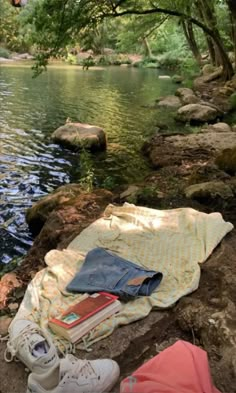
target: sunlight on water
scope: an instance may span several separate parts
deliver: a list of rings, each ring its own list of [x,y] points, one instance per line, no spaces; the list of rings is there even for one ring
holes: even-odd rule
[[[14,257],[25,253],[32,241],[24,217],[25,211],[32,203],[61,185],[70,182],[78,182],[80,178],[80,161],[79,154],[64,150],[50,141],[50,135],[58,127],[64,124],[68,117],[73,121],[77,121],[94,124],[103,127],[107,134],[109,143],[107,152],[92,157],[95,171],[97,186],[105,184],[108,178],[115,184],[127,183],[137,180],[148,172],[147,164],[140,154],[140,149],[145,138],[153,132],[159,116],[157,110],[143,106],[153,104],[154,100],[161,95],[171,94],[176,88],[169,80],[158,80],[158,72],[154,70],[141,70],[119,67],[83,71],[75,67],[53,67],[37,79],[33,79],[30,67],[0,67],[0,131],[1,135],[0,152],[0,205],[1,261],[6,264]]]

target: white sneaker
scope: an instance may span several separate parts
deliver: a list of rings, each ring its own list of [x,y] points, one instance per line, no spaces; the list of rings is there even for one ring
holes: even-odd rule
[[[50,337],[36,324],[28,320],[14,320],[9,328],[9,339],[5,353],[5,361],[10,362],[16,358],[23,362],[29,370],[39,374],[47,372],[49,368],[53,368],[59,365],[59,359],[56,348],[52,342]]]
[[[27,393],[100,393],[109,392],[118,380],[120,372],[118,364],[114,361],[109,359],[88,361],[89,360],[82,360],[78,359],[72,355],[68,355],[60,361],[60,365],[56,368],[43,375],[34,374],[30,374],[28,380],[28,386]]]

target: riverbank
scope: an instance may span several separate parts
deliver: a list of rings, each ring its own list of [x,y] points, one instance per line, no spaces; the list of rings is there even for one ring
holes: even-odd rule
[[[27,284],[34,274],[44,266],[44,256],[52,248],[62,249],[87,226],[101,215],[106,205],[111,202],[120,204],[126,201],[159,209],[166,209],[182,207],[190,207],[209,213],[217,210],[223,214],[224,219],[236,224],[236,210],[234,205],[236,180],[234,172],[225,171],[217,165],[217,158],[221,154],[216,145],[216,139],[226,141],[225,132],[234,138],[235,131],[232,127],[219,131],[204,126],[201,133],[196,135],[196,140],[207,140],[208,145],[194,145],[190,135],[188,146],[186,136],[156,135],[144,145],[143,150],[153,166],[153,172],[142,181],[128,188],[124,187],[112,193],[106,190],[95,190],[92,194],[83,192],[78,185],[69,185],[40,201],[28,214],[28,223],[37,235],[33,246],[19,268],[13,273],[4,276],[0,283],[1,289],[1,307],[3,313],[12,316],[17,308]],[[78,356],[92,358],[107,356],[115,358],[120,363],[123,378],[146,360],[178,339],[184,339],[204,347],[208,352],[214,381],[217,387],[226,393],[235,392],[236,363],[235,358],[235,323],[236,277],[235,273],[236,261],[235,253],[236,233],[234,229],[221,243],[201,269],[202,273],[199,289],[193,294],[182,299],[173,309],[165,311],[154,311],[145,319],[129,326],[120,328],[110,337],[94,345],[92,353],[78,352]],[[22,366],[8,365],[2,362],[1,367],[9,376],[15,374],[14,384],[18,387],[16,380],[22,380],[21,387],[25,387],[26,377]],[[191,194],[189,187],[198,185],[198,190]],[[5,383],[1,393],[6,393],[10,385]],[[208,95],[213,85],[206,85]],[[218,136],[209,143],[209,136]],[[157,161],[162,155],[162,163]],[[212,189],[212,181],[217,184]],[[201,95],[207,91],[202,89]],[[202,184],[206,185],[202,192]]]

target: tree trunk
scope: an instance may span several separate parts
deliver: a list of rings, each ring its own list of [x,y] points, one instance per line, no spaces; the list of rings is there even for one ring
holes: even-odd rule
[[[220,57],[223,68],[223,78],[226,80],[230,80],[232,77],[234,73],[234,71],[228,55],[226,51],[222,42],[221,38],[216,33],[215,40],[219,53],[219,57]]]
[[[198,0],[197,3],[200,10],[203,16],[205,24],[210,27],[213,33],[212,38],[214,42],[215,61],[216,65],[223,65],[223,77],[226,79],[230,79],[233,75],[233,68],[225,48],[217,26],[217,22],[214,9],[214,5],[212,0],[208,1],[204,0]]]
[[[192,23],[188,21],[182,21],[182,25],[185,36],[191,50],[199,66],[201,66],[201,62],[202,60],[200,52],[196,41],[193,29]]]
[[[210,57],[212,65],[216,66],[216,57],[215,48],[213,43],[211,37],[209,37],[209,36],[205,34],[206,35],[206,39],[208,47]]]
[[[211,62],[214,67],[216,64],[216,57],[214,44],[212,39],[204,30],[204,33],[208,48]],[[205,20],[201,6],[199,2],[200,1],[196,1],[195,3],[200,19],[205,22]]]
[[[144,37],[143,39],[143,43],[145,51],[145,57],[150,58],[154,57],[153,56],[149,43],[147,37]]]
[[[236,67],[236,5],[235,0],[227,0],[227,2],[230,14],[230,18],[232,26],[232,38],[234,45],[234,57],[235,69]]]
[[[201,5],[203,17],[205,22],[216,34],[221,39],[217,25],[217,20],[215,14],[214,4],[213,4],[212,0],[208,0],[207,2],[204,0],[198,0]],[[214,49],[215,55],[215,65],[218,66],[222,65],[221,52],[216,42],[213,42]]]

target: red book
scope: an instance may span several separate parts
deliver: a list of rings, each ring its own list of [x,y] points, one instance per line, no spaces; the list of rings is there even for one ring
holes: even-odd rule
[[[70,307],[63,313],[57,317],[49,320],[49,326],[56,335],[61,336],[74,343],[78,341],[93,328],[103,321],[121,310],[121,303],[117,300],[118,297],[105,292],[91,294],[76,304]]]
[[[90,295],[86,298],[82,300],[78,303],[72,306],[62,314],[56,318],[52,318],[49,322],[57,324],[66,329],[70,329],[79,324],[106,307],[119,298],[114,295],[104,292],[100,292],[102,293],[97,293]]]

